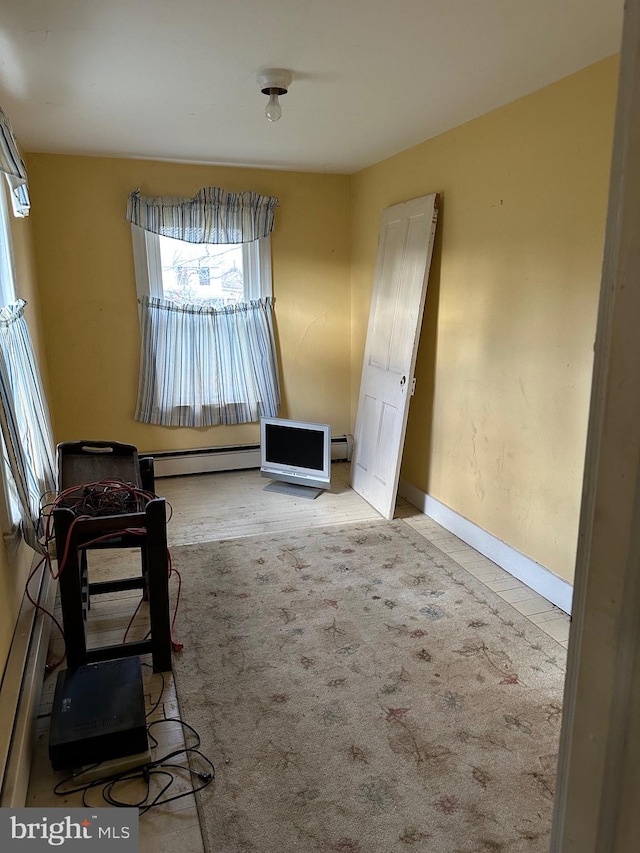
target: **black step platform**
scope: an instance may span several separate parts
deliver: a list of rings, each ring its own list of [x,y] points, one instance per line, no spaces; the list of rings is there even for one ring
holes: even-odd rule
[[[111,759],[143,752],[148,749],[141,664],[140,657],[130,657],[93,663],[62,671],[58,675],[54,698],[49,740],[49,757],[54,770],[73,769]]]

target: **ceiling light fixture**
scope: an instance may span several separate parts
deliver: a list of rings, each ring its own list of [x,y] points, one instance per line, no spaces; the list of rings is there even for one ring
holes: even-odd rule
[[[282,109],[279,101],[279,97],[287,93],[292,80],[292,73],[285,69],[265,69],[258,74],[257,80],[261,90],[265,94],[269,96],[269,101],[265,109],[265,114],[267,119],[272,122],[278,121],[282,115]]]

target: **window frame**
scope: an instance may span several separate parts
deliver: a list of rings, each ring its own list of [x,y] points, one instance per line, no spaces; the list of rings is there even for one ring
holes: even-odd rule
[[[132,223],[131,226],[137,294],[139,299],[145,296],[163,298],[162,275],[159,235],[148,231]],[[270,235],[242,245],[245,302],[272,296],[271,245]]]
[[[16,300],[15,283],[16,278],[12,247],[11,232],[7,199],[6,183],[2,181],[4,185],[0,193],[0,308]]]

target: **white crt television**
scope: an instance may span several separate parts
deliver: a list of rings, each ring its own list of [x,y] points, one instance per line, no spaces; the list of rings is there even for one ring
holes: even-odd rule
[[[296,421],[281,418],[261,417],[260,424],[261,475],[279,482],[321,490],[330,488],[331,462],[331,425]]]

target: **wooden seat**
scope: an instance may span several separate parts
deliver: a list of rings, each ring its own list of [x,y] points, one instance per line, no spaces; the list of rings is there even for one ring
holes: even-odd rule
[[[62,567],[59,583],[68,666],[73,667],[92,662],[127,656],[151,653],[155,671],[165,671],[171,668],[171,637],[168,588],[169,567],[166,537],[166,505],[163,498],[153,497],[153,459],[139,459],[135,446],[115,442],[81,441],[58,444],[58,487],[60,500],[53,512],[54,529],[59,563]],[[142,589],[143,597],[149,601],[150,639],[86,649],[86,616],[92,595],[137,588]],[[95,548],[139,548],[141,556],[141,576],[91,583],[90,578],[87,551]],[[93,484],[120,480],[134,488],[114,491],[118,500],[110,501],[110,487],[96,488]],[[101,537],[109,537],[99,542],[93,541]],[[150,492],[147,497],[136,492]]]

